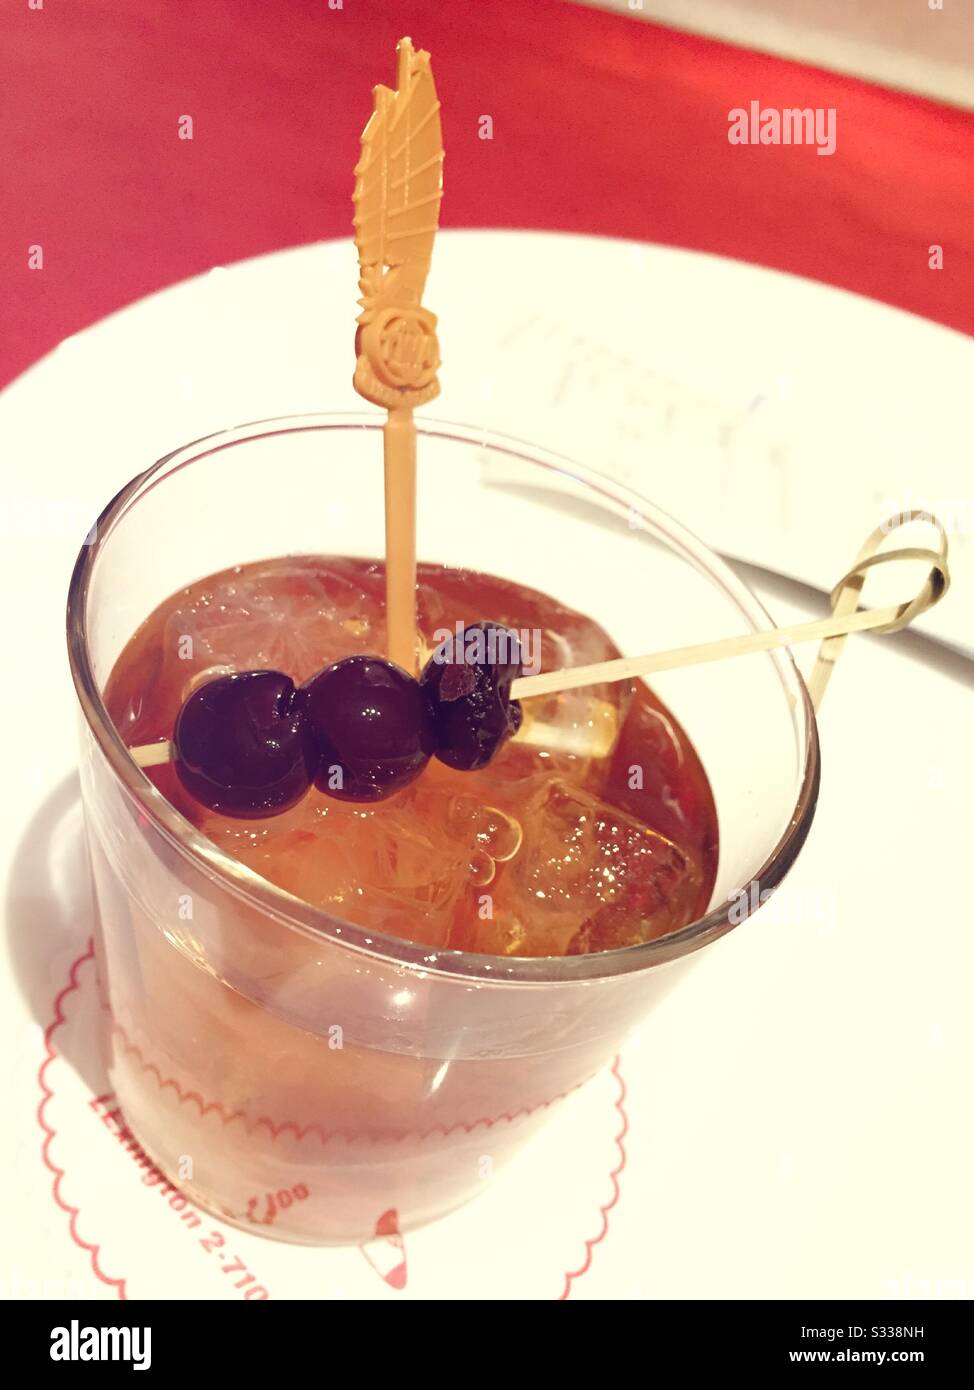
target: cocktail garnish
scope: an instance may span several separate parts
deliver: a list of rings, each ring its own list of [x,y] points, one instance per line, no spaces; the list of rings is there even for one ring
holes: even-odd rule
[[[304,685],[299,693],[320,760],[314,781],[320,791],[346,801],[379,801],[408,785],[425,769],[434,748],[433,722],[428,704],[417,681],[394,663],[376,657],[352,655],[323,670]]]
[[[526,677],[520,675],[520,654],[514,634],[502,625],[485,621],[463,629],[463,638],[449,638],[429,660],[420,681],[381,657],[354,656],[323,671],[297,693],[288,677],[276,672],[246,672],[209,682],[189,695],[177,719],[173,744],[167,741],[128,750],[143,769],[173,760],[184,785],[204,804],[230,815],[272,814],[293,804],[314,779],[320,790],[349,799],[375,800],[391,794],[418,776],[433,753],[450,767],[468,771],[484,766],[521,725],[520,699],[618,681],[819,639],[821,645],[808,685],[817,709],[846,635],[855,631],[892,632],[903,628],[941,599],[950,585],[945,528],[930,512],[903,512],[877,527],[863,544],[850,571],[837,584],[831,595],[833,617],[633,658],[627,657]],[[915,597],[888,607],[865,611],[856,609],[868,571],[895,560],[919,561],[931,567]],[[911,546],[883,552],[879,549],[890,532],[910,522],[925,522],[938,530],[938,550]],[[383,704],[370,705],[367,672],[384,672]],[[306,698],[308,723],[316,735],[316,753],[307,753]],[[348,769],[349,780],[340,787],[328,768]],[[485,639],[472,653],[466,637],[479,634]]]
[[[186,789],[202,804],[225,815],[237,817],[263,817],[287,810],[308,791],[318,765],[318,753],[311,739],[302,699],[288,675],[263,669],[237,673],[210,680],[188,696],[177,717],[173,733],[175,771]]]
[[[353,381],[357,393],[390,412],[384,430],[384,462],[387,626],[390,658],[413,675],[416,669],[416,558],[415,535],[416,440],[412,409],[434,398],[440,390],[436,375],[440,363],[435,316],[420,304],[430,266],[442,195],[443,150],[438,101],[427,51],[415,51],[406,36],[398,44],[397,91],[380,85],[373,89],[374,111],[362,135],[362,154],[356,168],[354,228],[359,259],[362,312],[356,337],[357,362]]]
[[[466,627],[460,635],[447,638],[428,661],[420,679],[433,716],[436,757],[450,767],[467,772],[489,764],[502,743],[517,732],[522,722],[521,705],[510,698],[511,683],[520,675],[523,663],[517,636],[499,624],[485,621]],[[475,643],[480,639],[480,660]]]
[[[290,677],[274,671],[251,671],[219,677],[192,691],[176,718],[173,741],[175,771],[186,788],[199,802],[227,816],[264,817],[289,809],[314,784],[321,792],[345,801],[374,802],[399,792],[422,773],[434,752],[444,763],[464,771],[485,766],[521,722],[520,706],[509,699],[510,684],[522,667],[517,638],[501,625],[483,622],[444,643],[430,659],[420,682],[386,658],[353,654],[325,668],[296,690]],[[480,649],[464,643],[468,635],[484,639]],[[453,699],[442,695],[443,684],[454,684]]]

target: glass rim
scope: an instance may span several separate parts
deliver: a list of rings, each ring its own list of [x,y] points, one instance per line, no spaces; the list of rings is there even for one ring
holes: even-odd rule
[[[96,559],[131,502],[161,481],[159,473],[183,455],[180,468],[246,440],[314,430],[359,429],[382,432],[384,417],[364,412],[313,412],[262,419],[202,436],[168,453],[126,483],[106,505],[95,523],[93,540],[82,545],[71,576],[67,607],[67,639],[70,670],[85,720],[111,770],[124,791],[176,849],[224,890],[304,935],[415,970],[490,983],[554,984],[592,981],[647,969],[685,956],[732,930],[751,913],[750,883],[761,883],[761,899],[780,885],[803,846],[815,812],[820,780],[820,754],[817,724],[811,698],[789,647],[764,654],[774,660],[785,691],[794,693],[806,751],[796,801],[784,831],[760,868],[725,901],[685,926],[642,944],[584,955],[553,957],[495,956],[450,949],[436,949],[349,923],[277,886],[233,858],[185,819],[136,764],[109,716],[95,678],[88,647],[87,602]],[[718,584],[756,630],[776,626],[765,608],[723,560],[679,522],[629,488],[562,455],[508,435],[468,425],[424,417],[417,421],[417,433],[480,447],[555,471],[582,484],[588,490],[651,521],[664,532],[668,545]]]

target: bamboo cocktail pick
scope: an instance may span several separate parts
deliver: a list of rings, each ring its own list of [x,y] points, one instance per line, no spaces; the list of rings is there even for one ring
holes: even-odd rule
[[[511,698],[522,699],[595,684],[618,681],[821,639],[820,650],[807,684],[814,707],[819,708],[832,670],[848,634],[871,630],[877,633],[898,631],[941,599],[949,586],[946,537],[941,524],[928,513],[910,512],[891,518],[871,533],[861,549],[851,570],[837,583],[830,596],[834,615],[829,618],[636,657],[629,657],[516,679],[511,685]],[[880,609],[855,611],[866,573],[872,567],[897,560],[928,561],[932,567],[920,591],[910,600]],[[881,554],[879,548],[886,535],[904,523],[927,520],[940,531],[939,551],[907,546]]]
[[[847,634],[871,630],[877,633],[898,631],[941,599],[949,587],[946,534],[941,523],[929,513],[913,511],[894,516],[873,531],[862,546],[851,569],[831,591],[832,617],[789,627],[777,628],[637,657],[624,657],[593,665],[562,669],[514,680],[510,697],[524,699],[585,686],[632,679],[642,676],[818,640],[822,643],[807,685],[816,711]],[[926,578],[915,596],[896,605],[870,610],[856,610],[866,574],[876,566],[904,560],[921,561],[930,565]],[[882,552],[882,543],[894,529],[911,522],[927,522],[940,533],[937,551],[922,547],[904,547]],[[174,753],[169,741],[129,749],[133,758],[143,769],[170,761]]]
[[[416,673],[416,434],[412,410],[440,393],[436,373],[440,365],[435,316],[420,304],[430,266],[442,195],[443,146],[438,101],[427,51],[416,51],[406,36],[398,44],[397,91],[379,85],[373,90],[374,111],[362,135],[362,154],[356,168],[354,228],[360,266],[361,312],[356,340],[355,390],[366,399],[389,410],[384,430],[384,469],[387,637],[389,658],[412,674]]]

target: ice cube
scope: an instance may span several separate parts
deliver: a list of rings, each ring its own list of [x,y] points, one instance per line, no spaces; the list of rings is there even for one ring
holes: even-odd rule
[[[517,854],[523,839],[523,829],[518,819],[497,807],[484,804],[482,798],[459,792],[449,797],[445,805],[444,823],[447,833],[465,847],[472,846],[478,852],[486,855],[496,862],[506,862]]]
[[[525,746],[547,750],[561,768],[573,777],[585,776],[589,762],[605,760],[613,751],[632,698],[633,686],[628,681],[595,685],[530,699],[524,703],[524,718],[517,742]],[[540,645],[540,670],[548,671],[593,664],[618,657],[620,653],[601,628],[582,616],[566,612],[564,626],[558,630],[547,628],[542,631]]]
[[[607,759],[615,749],[623,720],[622,699],[607,700],[592,697],[590,693],[571,690],[543,699],[532,699],[524,702],[522,726],[516,738],[520,745],[545,750],[553,754],[561,754],[579,762]]]
[[[701,869],[695,855],[587,791],[556,778],[539,785],[522,813],[523,842],[518,853],[502,867],[490,887],[493,914],[465,932],[467,949],[534,956],[577,954],[631,945],[652,939],[685,924],[693,915],[701,885]]]
[[[181,692],[196,673],[216,664],[237,669],[281,669],[299,684],[331,662],[353,654],[384,650],[383,577],[357,567],[354,573],[340,560],[329,562],[296,559],[284,565],[279,561],[242,572],[228,571],[178,599],[167,617],[162,641],[163,679],[172,679]]]
[[[473,825],[466,836],[447,834],[444,823],[445,802],[434,777],[424,777],[387,801],[369,804],[338,801],[313,790],[293,809],[281,817],[255,822],[231,822],[215,816],[201,827],[221,847],[272,882],[308,902],[359,926],[432,946],[446,945],[460,893],[470,877],[475,838]]]

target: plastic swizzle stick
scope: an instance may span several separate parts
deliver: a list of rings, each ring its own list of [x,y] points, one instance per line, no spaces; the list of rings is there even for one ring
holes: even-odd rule
[[[416,439],[413,410],[440,393],[436,374],[440,364],[435,317],[421,302],[430,266],[442,195],[443,151],[439,105],[427,51],[416,51],[407,36],[398,43],[397,91],[379,85],[373,90],[374,111],[362,135],[362,155],[356,167],[354,230],[360,265],[361,312],[356,340],[355,390],[363,397],[389,411],[384,431],[384,463],[387,641],[389,658],[413,675],[417,665],[416,600]]]

